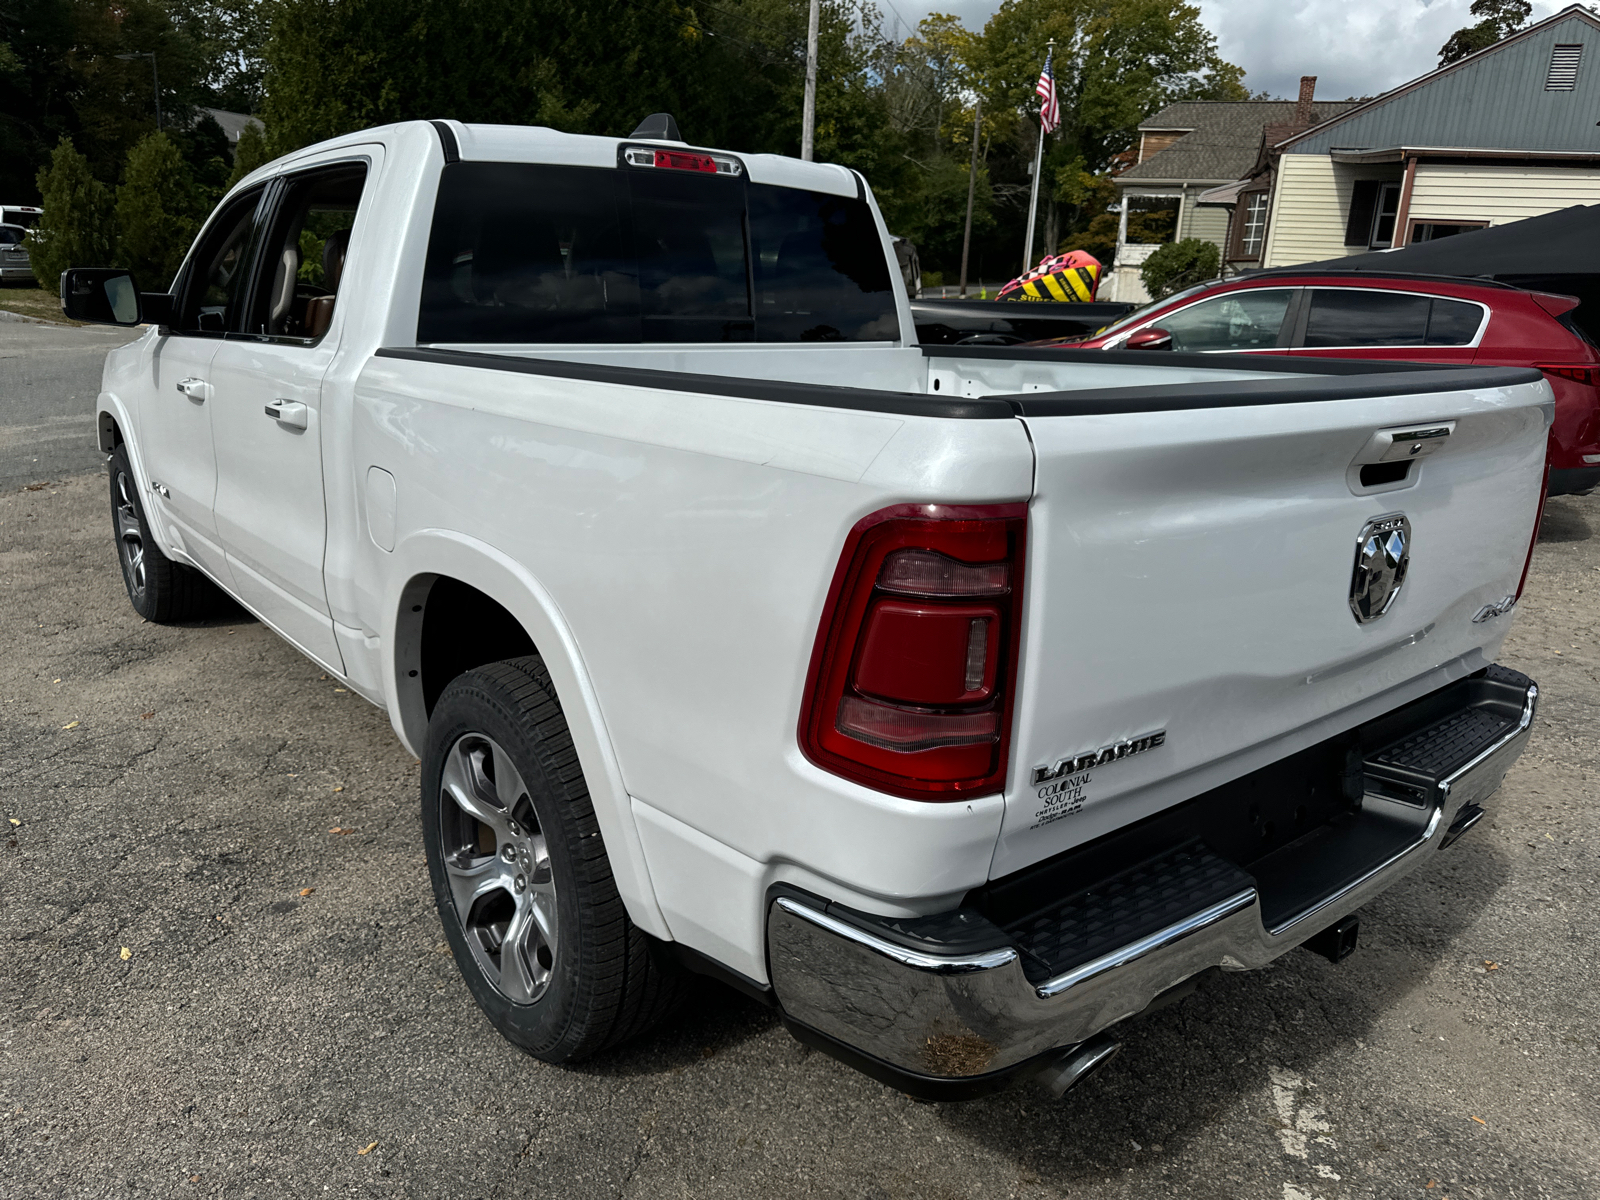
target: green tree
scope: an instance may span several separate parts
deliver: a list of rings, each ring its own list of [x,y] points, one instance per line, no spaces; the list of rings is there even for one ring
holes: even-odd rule
[[[1476,24],[1457,30],[1439,51],[1440,66],[1448,65],[1488,47],[1520,30],[1528,22],[1532,9],[1530,0],[1472,0],[1470,15],[1481,18]]]
[[[1152,254],[1141,267],[1141,277],[1148,292],[1155,299],[1159,300],[1180,290],[1216,277],[1220,268],[1220,250],[1214,242],[1189,237],[1181,241],[1164,244]]]
[[[70,140],[63,138],[54,150],[49,165],[38,172],[37,186],[42,198],[43,215],[26,239],[34,274],[41,287],[53,291],[62,271],[71,266],[104,266],[111,262],[113,248],[111,195],[108,188],[95,178],[84,155],[78,152]]]
[[[161,132],[144,137],[128,154],[123,183],[117,188],[116,217],[118,230],[117,261],[132,272],[144,290],[165,290],[174,278],[197,228],[204,198],[199,194],[173,141]]]
[[[224,191],[230,190],[239,182],[253,171],[271,161],[264,132],[261,126],[253,122],[245,126],[235,147],[232,171],[224,185]]]

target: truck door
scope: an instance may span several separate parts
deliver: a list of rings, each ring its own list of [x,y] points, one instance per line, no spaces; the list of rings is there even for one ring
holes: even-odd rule
[[[264,188],[256,188],[225,205],[208,225],[184,276],[178,281],[175,319],[151,343],[148,389],[139,406],[140,451],[149,491],[146,504],[158,514],[169,540],[221,583],[231,582],[212,513],[218,476],[211,426],[211,365],[227,331],[241,328],[252,243]]]
[[[245,328],[225,339],[212,362],[212,428],[216,441],[218,477],[214,508],[216,525],[238,595],[300,648],[335,671],[344,671],[323,582],[326,521],[322,459],[322,381],[337,350],[344,323],[337,296],[367,177],[367,156],[354,160],[346,158],[284,177],[276,183]]]

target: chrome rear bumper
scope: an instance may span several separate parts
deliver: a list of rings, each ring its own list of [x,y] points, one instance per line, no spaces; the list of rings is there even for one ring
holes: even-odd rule
[[[1267,900],[1251,875],[1222,863],[1244,885],[1188,914],[1048,978],[1029,977],[1019,946],[978,917],[964,923],[960,912],[928,920],[906,937],[908,923],[871,917],[796,891],[775,894],[769,903],[767,929],[772,987],[792,1030],[898,1087],[942,1095],[936,1084],[1000,1081],[1047,1053],[1079,1043],[1150,1006],[1161,995],[1207,969],[1246,970],[1264,965],[1349,915],[1423,863],[1483,814],[1477,805],[1495,791],[1529,738],[1539,690],[1530,680],[1493,667],[1506,714],[1497,726],[1462,748],[1470,715],[1452,714],[1367,761],[1360,819],[1382,825],[1390,847],[1325,894],[1311,897],[1291,912]],[[1439,761],[1442,754],[1455,756],[1436,777],[1419,776],[1413,764]],[[1521,718],[1515,716],[1514,697],[1521,687]]]

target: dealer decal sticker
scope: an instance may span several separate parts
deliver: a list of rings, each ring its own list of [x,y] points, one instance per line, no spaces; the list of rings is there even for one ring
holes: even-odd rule
[[[1080,812],[1087,799],[1087,789],[1093,778],[1093,770],[1163,745],[1167,734],[1164,729],[1107,745],[1092,751],[1064,757],[1050,765],[1033,767],[1031,781],[1040,802],[1030,829],[1036,829]]]

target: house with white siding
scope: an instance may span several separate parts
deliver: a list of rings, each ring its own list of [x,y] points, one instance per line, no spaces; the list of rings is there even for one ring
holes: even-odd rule
[[[1198,238],[1216,243],[1227,258],[1230,246],[1230,204],[1201,203],[1200,196],[1222,185],[1233,185],[1260,159],[1268,134],[1275,141],[1325,120],[1353,106],[1349,101],[1314,101],[1315,77],[1305,77],[1297,101],[1180,102],[1169,106],[1140,123],[1134,163],[1115,178],[1120,204],[1119,230],[1113,267],[1100,290],[1101,299],[1148,301],[1138,270],[1159,245],[1176,240]]]
[[[1600,16],[1575,4],[1487,48],[1279,141],[1259,265],[1286,266],[1416,243],[1600,200]]]

